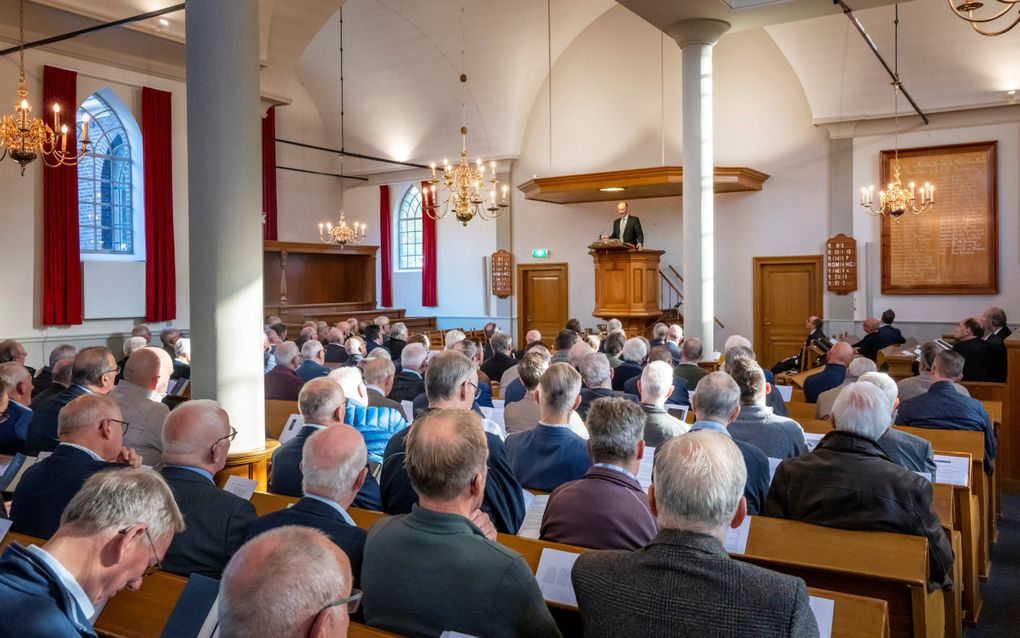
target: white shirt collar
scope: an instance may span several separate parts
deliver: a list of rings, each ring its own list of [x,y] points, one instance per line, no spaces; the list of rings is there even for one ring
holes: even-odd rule
[[[83,625],[90,626],[89,620],[95,613],[95,609],[89,597],[74,577],[57,559],[40,547],[33,545],[29,545],[26,550],[49,567],[57,577],[62,585],[72,597],[81,611],[84,617],[77,620]]]
[[[104,459],[91,449],[84,446],[72,443],[66,442],[61,442],[60,445],[68,446],[77,449],[86,453],[94,460],[99,461],[104,461]]]
[[[312,494],[305,493],[304,497],[323,503],[331,507],[341,514],[342,518],[349,524],[356,527],[356,524],[347,512],[336,502],[328,498]]]

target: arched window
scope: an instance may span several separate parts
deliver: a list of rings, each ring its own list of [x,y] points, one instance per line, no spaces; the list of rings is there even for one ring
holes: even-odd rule
[[[117,112],[98,92],[84,100],[77,112],[77,125],[81,131],[82,117],[86,112],[90,115],[89,131],[92,144],[88,153],[78,166],[79,231],[81,253],[133,256],[137,254],[136,243],[144,245],[144,237],[137,236],[142,216],[140,211],[136,214],[133,187],[132,146],[125,126]]]
[[[422,266],[422,203],[421,192],[417,186],[413,185],[407,191],[400,204],[398,212],[397,234],[398,270],[420,270]]]

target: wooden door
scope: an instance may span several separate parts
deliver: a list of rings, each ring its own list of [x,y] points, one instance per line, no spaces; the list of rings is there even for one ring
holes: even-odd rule
[[[539,330],[545,343],[551,347],[557,334],[565,325],[568,319],[568,286],[567,279],[568,267],[566,263],[552,264],[521,264],[517,265],[518,295],[518,347],[524,347],[524,338],[528,330]]]
[[[822,256],[754,257],[754,317],[755,333],[754,344],[759,361],[765,366],[771,366],[783,358],[798,354],[807,334],[805,326],[806,319],[813,315],[822,317],[823,301],[822,276]]]

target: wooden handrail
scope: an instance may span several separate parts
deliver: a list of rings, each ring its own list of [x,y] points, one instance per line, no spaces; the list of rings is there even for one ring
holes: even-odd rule
[[[660,268],[659,272],[661,280],[667,284],[670,288],[679,298],[682,302],[684,299],[684,295],[672,282]],[[682,277],[671,264],[667,264],[667,265],[674,275],[682,282],[684,281]],[[720,328],[725,329],[725,327],[717,317],[714,317],[714,321]]]
[[[673,291],[673,292],[677,294],[682,301],[683,299],[683,295],[681,291],[676,288],[672,282],[668,279],[663,271],[659,270],[660,277]]]
[[[681,283],[683,283],[684,279],[682,275],[678,272],[672,264],[667,264],[672,273],[678,278]]]

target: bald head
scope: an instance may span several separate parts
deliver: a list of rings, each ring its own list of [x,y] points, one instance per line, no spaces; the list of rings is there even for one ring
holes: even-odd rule
[[[525,339],[525,343],[530,343],[542,340],[542,336],[539,330],[529,330],[526,334]]]
[[[831,363],[847,366],[854,357],[854,351],[852,346],[846,342],[840,341],[832,347],[828,354],[827,361]]]
[[[166,393],[169,378],[173,371],[173,361],[167,352],[162,348],[150,347],[144,347],[131,354],[125,366],[124,375],[125,380],[133,384],[161,393]]]
[[[331,499],[345,508],[351,504],[361,488],[367,474],[367,449],[363,435],[354,428],[345,424],[338,424],[319,431],[309,437],[303,449],[301,467],[303,475],[303,492]]]
[[[169,413],[164,423],[163,431],[164,463],[201,467],[216,473],[223,467],[229,447],[228,437],[231,431],[228,414],[215,400],[190,400]]]

